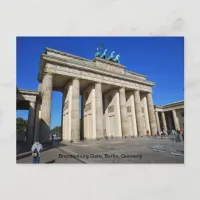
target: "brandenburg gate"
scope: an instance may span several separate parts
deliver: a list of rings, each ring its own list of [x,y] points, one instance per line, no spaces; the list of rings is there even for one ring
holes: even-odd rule
[[[36,126],[41,128],[36,130],[40,140],[45,141],[49,140],[50,131],[52,96],[52,91],[59,91],[63,93],[62,108],[62,140],[75,141],[82,139],[98,139],[108,137],[137,137],[146,135],[148,130],[150,135],[157,135],[157,128],[155,114],[152,97],[152,88],[155,84],[147,80],[146,76],[125,70],[125,66],[102,58],[101,56],[97,56],[92,60],[87,59],[48,48],[46,48],[45,53],[41,55],[38,77],[39,85],[38,90],[41,96],[41,101],[37,101],[36,110],[36,115],[39,119]]]

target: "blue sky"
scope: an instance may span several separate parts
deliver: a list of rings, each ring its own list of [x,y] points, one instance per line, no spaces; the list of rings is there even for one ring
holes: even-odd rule
[[[40,59],[40,55],[44,52],[46,46],[47,47],[66,52],[86,58],[93,59],[98,45],[100,44],[104,44],[104,48],[108,49],[108,55],[114,50],[115,52],[120,54],[120,63],[125,66],[127,70],[146,75],[148,80],[157,83],[153,88],[153,100],[155,105],[161,105],[185,99],[184,98],[184,37],[17,37],[17,87],[25,89],[38,90],[38,84],[37,77]],[[53,92],[52,99],[52,105],[51,128],[61,124],[61,108],[62,94],[59,92]],[[28,111],[17,111],[17,117],[28,118]]]

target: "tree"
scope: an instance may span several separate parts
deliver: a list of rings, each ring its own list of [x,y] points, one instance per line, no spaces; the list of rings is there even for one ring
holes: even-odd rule
[[[27,120],[25,120],[22,118],[18,118],[16,119],[17,123],[17,127],[15,128],[17,128],[17,132],[24,132],[26,130],[27,124]]]
[[[53,128],[50,132],[50,134],[56,133],[58,136],[61,136],[61,126],[57,126]]]

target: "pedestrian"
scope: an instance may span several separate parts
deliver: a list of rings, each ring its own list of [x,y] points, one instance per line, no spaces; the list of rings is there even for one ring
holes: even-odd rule
[[[55,132],[52,136],[52,144],[53,146],[56,142],[56,134]]]
[[[54,136],[54,132],[52,135],[52,142],[53,144]]]
[[[149,130],[146,131],[147,136],[149,136]]]
[[[163,131],[161,129],[160,133],[161,139],[163,136]]]
[[[165,130],[163,128],[163,136],[167,135],[166,134]]]
[[[32,153],[33,161],[34,164],[39,164],[40,162],[40,154],[43,149],[42,143],[41,145],[38,139],[37,139],[34,144],[33,144],[31,149]]]
[[[178,130],[175,132],[177,133],[176,136],[176,142],[180,142],[180,131]]]
[[[180,132],[182,136],[184,142],[184,132],[182,128],[180,131]]]

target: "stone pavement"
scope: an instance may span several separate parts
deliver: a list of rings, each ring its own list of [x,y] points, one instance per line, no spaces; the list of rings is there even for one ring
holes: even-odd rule
[[[70,158],[66,160],[59,159],[59,154],[65,155],[66,153],[61,150],[57,149],[58,145],[56,143],[52,146],[51,144],[46,145],[43,145],[43,150],[41,153],[40,163],[46,164],[55,163],[77,163],[75,164],[81,163],[83,163],[78,160],[73,158]],[[32,154],[29,147],[22,150],[17,153],[17,158],[16,162],[22,164],[27,164],[32,163]],[[62,144],[61,144],[58,146],[62,146]]]
[[[78,142],[70,144],[65,142],[62,142],[58,145],[55,144],[53,147],[45,149],[41,154],[41,163],[180,163],[184,164],[184,156],[179,156],[171,155],[169,151],[169,147],[166,139],[161,139],[156,140],[166,145],[166,152],[157,152],[150,148],[153,143],[153,138],[128,138],[126,139],[114,139],[94,141]],[[27,152],[23,154],[18,154],[18,158],[17,163],[32,163],[31,152]],[[182,152],[184,152],[184,144],[180,147]]]

